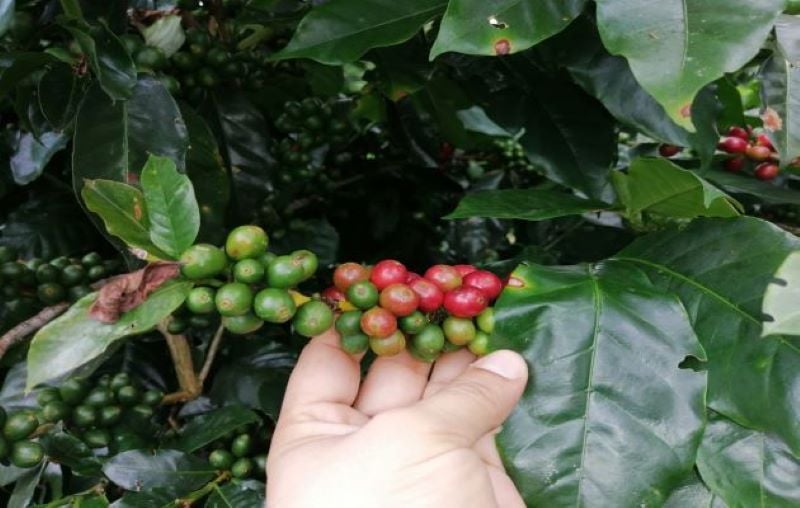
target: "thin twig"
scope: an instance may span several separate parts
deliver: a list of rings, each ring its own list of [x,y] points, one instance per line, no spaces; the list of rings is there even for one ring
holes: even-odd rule
[[[200,385],[202,386],[210,371],[214,360],[221,344],[224,333],[224,329],[223,325],[220,325],[215,334],[209,346],[209,347],[204,364],[198,377]]]
[[[0,359],[4,356],[8,349],[14,345],[21,342],[31,334],[35,332],[66,311],[70,306],[70,302],[64,302],[44,308],[34,316],[18,324],[5,333],[0,339]]]

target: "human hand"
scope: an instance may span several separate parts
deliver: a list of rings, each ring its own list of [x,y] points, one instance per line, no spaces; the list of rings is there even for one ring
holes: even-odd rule
[[[467,349],[443,355],[433,366],[414,359],[407,353],[376,359],[362,383],[358,360],[341,351],[337,334],[331,330],[307,344],[290,379],[269,454],[267,466],[267,508],[414,508],[418,507],[457,508],[525,507],[520,495],[502,467],[493,436],[519,400],[527,380],[527,365],[517,353],[502,350],[477,360]]]

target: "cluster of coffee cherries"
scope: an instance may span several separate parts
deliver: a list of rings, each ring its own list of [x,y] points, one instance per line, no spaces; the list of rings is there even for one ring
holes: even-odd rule
[[[777,177],[780,172],[779,156],[767,135],[756,131],[750,127],[732,126],[720,140],[717,146],[718,150],[731,156],[724,160],[723,167],[727,172],[738,173],[746,172],[751,173],[756,178],[763,181],[770,181]],[[681,152],[682,148],[674,145],[664,144],[659,147],[660,156],[670,158]]]
[[[48,261],[36,257],[25,261],[19,259],[18,254],[12,247],[0,246],[0,282],[2,286],[2,298],[6,311],[4,326],[26,318],[43,306],[53,305],[65,301],[76,301],[91,292],[90,284],[116,273],[121,268],[121,260],[104,260],[98,253],[92,252],[80,258],[60,256]]]
[[[43,460],[45,454],[43,446],[35,438],[35,433],[41,424],[34,411],[26,409],[8,413],[0,406],[0,428],[2,428],[2,435],[0,435],[0,462],[7,464],[10,463],[19,468],[30,468],[35,466]]]
[[[312,157],[311,152],[315,149],[324,145],[334,146],[342,146],[349,141],[354,131],[346,117],[346,108],[338,108],[334,100],[324,100],[314,97],[308,97],[300,101],[287,102],[282,113],[275,122],[276,128],[288,135],[277,146],[277,156],[282,165],[299,176],[309,176],[311,172]]]
[[[211,444],[207,459],[210,465],[219,471],[228,471],[233,478],[263,478],[266,472],[266,446],[269,439],[265,429],[249,425],[233,431]]]
[[[333,276],[334,285],[323,292],[323,296],[344,311],[338,316],[335,326],[341,337],[342,348],[350,354],[360,354],[370,349],[378,356],[393,356],[407,348],[418,359],[430,362],[436,360],[441,353],[467,347],[477,355],[486,354],[489,336],[494,326],[494,312],[490,305],[500,294],[504,285],[501,279],[493,273],[467,265],[434,265],[422,275],[411,272],[401,263],[395,260],[383,260],[370,267],[355,263],[345,263],[337,267]]]
[[[135,34],[127,34],[121,39],[134,60],[140,72],[149,72],[155,74],[172,95],[184,97],[191,102],[201,101],[205,92],[223,85],[257,89],[261,87],[266,76],[263,69],[267,67],[267,54],[257,50],[241,51],[210,36],[208,32],[197,28],[193,28],[186,31],[186,41],[183,47],[169,58],[160,48],[146,45],[141,37]]]
[[[518,140],[513,138],[503,138],[495,141],[495,146],[499,149],[500,153],[504,160],[504,165],[509,169],[527,172],[534,172],[536,169],[535,165],[531,163],[526,154],[524,149]]]
[[[61,421],[71,434],[77,437],[91,449],[107,448],[113,453],[145,447],[152,435],[147,434],[150,430],[150,422],[163,398],[163,393],[158,390],[145,390],[124,371],[113,376],[103,375],[92,381],[78,378],[70,378],[58,387],[45,387],[37,393],[37,400],[39,407],[37,418],[41,423],[55,423]]]
[[[308,337],[322,333],[334,323],[333,311],[325,302],[305,296],[293,289],[314,275],[318,267],[317,255],[307,250],[299,250],[286,255],[276,255],[267,251],[268,235],[262,228],[251,224],[234,228],[227,237],[224,249],[208,244],[196,244],[185,251],[180,258],[183,277],[196,282],[185,303],[186,310],[195,315],[219,315],[226,330],[233,334],[242,335],[257,332],[266,322],[277,324],[291,322],[296,333]],[[177,315],[168,327],[172,333],[181,333],[185,326]]]
[[[771,141],[764,133],[756,133],[751,127],[745,128],[738,126],[733,126],[728,131],[726,136],[721,139],[718,145],[718,149],[731,156],[722,163],[725,170],[734,173],[738,173],[749,169],[756,178],[763,181],[769,181],[778,176],[780,169],[778,162],[779,158]]]

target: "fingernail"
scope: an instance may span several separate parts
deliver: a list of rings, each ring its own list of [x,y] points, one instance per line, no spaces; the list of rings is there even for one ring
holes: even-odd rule
[[[527,366],[523,358],[518,354],[512,351],[506,350],[502,350],[493,353],[481,358],[472,364],[472,367],[483,369],[510,380],[520,379],[527,376]]]

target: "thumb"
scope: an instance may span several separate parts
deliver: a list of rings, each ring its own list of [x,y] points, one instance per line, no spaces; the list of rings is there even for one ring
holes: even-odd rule
[[[501,350],[479,359],[457,378],[432,396],[418,403],[412,410],[420,412],[429,431],[457,437],[464,446],[470,446],[483,436],[501,425],[509,415],[521,397],[528,378],[528,370],[525,360],[518,354],[509,350]]]

